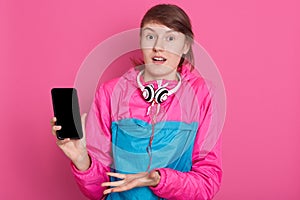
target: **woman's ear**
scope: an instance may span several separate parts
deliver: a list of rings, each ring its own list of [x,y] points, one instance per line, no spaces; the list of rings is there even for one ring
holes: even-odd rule
[[[183,54],[187,54],[189,51],[191,46],[189,42],[187,40],[184,45],[183,52]]]

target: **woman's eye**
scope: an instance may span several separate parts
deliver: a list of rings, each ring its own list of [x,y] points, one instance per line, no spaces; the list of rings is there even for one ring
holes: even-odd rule
[[[173,36],[167,36],[166,39],[167,41],[171,41],[175,40],[175,37]]]
[[[146,35],[146,39],[148,40],[152,40],[156,38],[155,37],[154,35]]]

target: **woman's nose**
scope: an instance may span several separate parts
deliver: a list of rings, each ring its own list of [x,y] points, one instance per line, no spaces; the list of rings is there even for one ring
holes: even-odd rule
[[[162,39],[161,38],[157,38],[157,41],[156,39],[155,43],[153,47],[153,51],[157,52],[158,51],[164,51],[165,50],[164,47],[164,43]]]

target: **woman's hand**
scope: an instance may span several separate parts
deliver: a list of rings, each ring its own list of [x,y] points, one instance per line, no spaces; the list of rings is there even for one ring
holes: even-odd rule
[[[56,138],[57,140],[56,143],[65,154],[73,163],[77,168],[78,170],[83,171],[87,170],[90,166],[91,162],[86,148],[85,129],[85,124],[86,114],[81,115],[81,119],[83,130],[83,138],[81,139],[72,140],[69,138],[63,140],[59,140]],[[58,125],[55,125],[56,119],[54,116],[51,120],[52,132],[52,134],[56,137],[56,131],[61,129],[62,127]]]
[[[158,171],[152,170],[154,171],[148,172],[144,172],[136,174],[124,174],[108,172],[107,175],[110,176],[122,179],[123,180],[112,182],[106,182],[102,183],[103,188],[104,187],[114,187],[112,188],[106,189],[103,194],[108,194],[114,192],[120,192],[129,190],[137,187],[152,186],[157,186],[160,180],[160,176]]]

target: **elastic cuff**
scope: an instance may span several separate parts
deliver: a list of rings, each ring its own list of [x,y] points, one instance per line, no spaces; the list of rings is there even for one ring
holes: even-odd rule
[[[73,163],[72,161],[71,163],[71,168],[74,175],[85,175],[90,173],[94,167],[95,165],[94,158],[89,155],[90,160],[91,162],[90,166],[87,170],[83,171],[78,170],[77,168]]]

